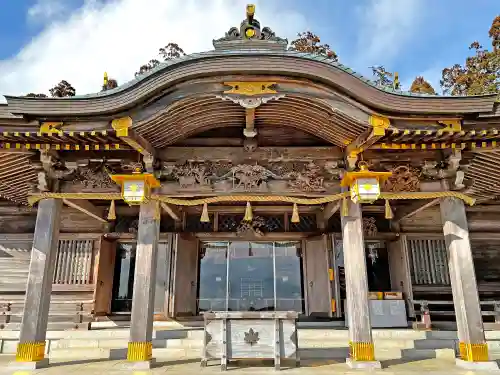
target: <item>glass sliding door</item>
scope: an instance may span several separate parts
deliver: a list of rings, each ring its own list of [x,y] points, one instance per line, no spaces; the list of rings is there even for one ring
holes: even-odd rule
[[[198,311],[303,311],[302,264],[300,242],[269,242],[236,241],[232,242],[202,242],[199,268]]]
[[[302,252],[298,242],[287,242],[274,242],[275,262],[275,279],[276,287],[275,291],[276,299],[276,310],[281,311],[291,311],[304,312],[302,268]]]
[[[202,242],[200,249],[199,264],[198,301],[198,312],[205,311],[227,311],[227,299],[226,292],[227,288],[228,242]]]
[[[229,246],[228,281],[228,311],[274,311],[275,304],[274,297],[274,282],[273,243],[265,242],[232,242]]]

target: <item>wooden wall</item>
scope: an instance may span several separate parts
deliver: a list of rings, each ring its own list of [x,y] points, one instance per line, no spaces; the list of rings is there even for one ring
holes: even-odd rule
[[[95,256],[100,246],[100,235],[61,235],[56,261],[57,265],[54,276],[52,291],[53,295],[70,300],[92,300],[95,287],[93,272]],[[32,235],[0,235],[0,301],[18,301],[24,298],[29,270],[30,259],[32,246]]]

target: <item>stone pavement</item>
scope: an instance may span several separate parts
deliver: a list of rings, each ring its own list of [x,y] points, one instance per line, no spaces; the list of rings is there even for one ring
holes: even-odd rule
[[[167,374],[174,375],[195,374],[199,375],[221,373],[216,361],[211,362],[207,368],[200,368],[199,360],[187,359],[175,361],[158,359],[156,367],[150,371],[131,371],[126,369],[126,361],[100,360],[66,361],[52,361],[51,367],[31,372],[25,371],[13,371],[7,369],[8,363],[13,360],[14,356],[0,355],[0,375],[28,375],[32,374],[55,375],[120,375],[124,374],[135,375],[154,375]],[[346,364],[341,362],[320,360],[316,361],[310,360],[303,362],[300,368],[287,368],[283,366],[282,370],[283,374],[294,374],[307,375],[328,373],[333,374],[371,374],[398,375],[409,374],[413,375],[425,373],[425,375],[453,375],[494,374],[490,372],[476,372],[460,369],[455,366],[453,361],[444,359],[430,359],[410,362],[399,360],[382,361],[383,369],[375,371],[350,370]],[[228,366],[228,375],[262,375],[275,373],[271,363],[267,364],[259,362],[240,363]]]

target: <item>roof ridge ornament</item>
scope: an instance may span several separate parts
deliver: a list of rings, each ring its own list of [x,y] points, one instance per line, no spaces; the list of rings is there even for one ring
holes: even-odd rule
[[[286,50],[288,44],[288,40],[277,36],[268,26],[261,29],[260,22],[254,17],[255,13],[255,4],[248,4],[246,7],[246,18],[240,23],[240,28],[234,27],[230,28],[224,37],[214,40],[213,43],[215,50],[230,50],[253,49],[263,49]]]

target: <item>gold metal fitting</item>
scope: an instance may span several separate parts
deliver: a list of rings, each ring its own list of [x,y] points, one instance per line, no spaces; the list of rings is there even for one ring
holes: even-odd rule
[[[128,342],[127,360],[130,361],[136,362],[143,361],[147,361],[151,360],[152,356],[152,342]]]
[[[474,362],[485,362],[489,360],[488,347],[486,343],[475,344],[460,342],[459,344],[460,358],[465,361]]]
[[[350,358],[354,361],[375,361],[374,351],[374,347],[373,343],[357,342],[349,342],[349,354]]]
[[[41,342],[32,342],[20,343],[17,345],[16,358],[16,362],[36,362],[40,361],[44,359],[45,347],[45,341]]]

